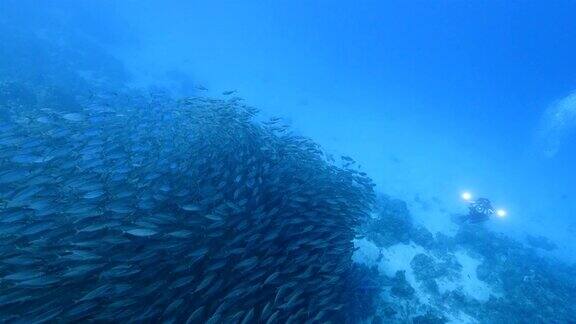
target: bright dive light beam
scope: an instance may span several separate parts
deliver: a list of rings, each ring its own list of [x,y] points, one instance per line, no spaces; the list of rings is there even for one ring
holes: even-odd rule
[[[506,211],[502,209],[498,209],[496,212],[497,216],[501,217],[505,217],[507,214],[507,212]]]
[[[467,192],[465,192],[461,194],[462,199],[463,199],[467,201],[471,200],[472,198],[472,197],[471,193]]]

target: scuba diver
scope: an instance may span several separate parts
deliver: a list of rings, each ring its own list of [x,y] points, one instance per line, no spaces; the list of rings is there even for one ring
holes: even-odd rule
[[[484,222],[488,220],[491,216],[495,214],[495,211],[491,204],[490,200],[484,198],[480,198],[474,201],[469,201],[469,213],[464,217],[464,221],[475,224]]]
[[[473,201],[471,193],[466,192],[462,194],[462,199],[468,203],[468,214],[457,214],[453,215],[453,221],[461,225],[466,224],[481,224],[485,222],[495,215],[499,217],[499,218],[506,217],[507,213],[504,209],[494,209],[490,200],[485,198],[479,198]]]

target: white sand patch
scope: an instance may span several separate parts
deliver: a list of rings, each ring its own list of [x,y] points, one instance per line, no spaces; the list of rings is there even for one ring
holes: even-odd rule
[[[354,241],[354,245],[358,248],[353,257],[353,261],[359,263],[371,266],[377,265],[379,272],[393,278],[397,271],[405,271],[406,280],[415,290],[415,296],[420,303],[426,304],[434,308],[443,313],[447,318],[449,323],[480,323],[476,319],[459,310],[442,311],[435,302],[433,297],[416,279],[410,263],[416,255],[423,253],[433,258],[438,262],[442,262],[437,257],[430,254],[422,247],[411,242],[410,244],[397,244],[385,249],[380,249],[372,242],[364,238]],[[458,251],[454,254],[457,260],[462,266],[460,277],[454,280],[442,279],[437,280],[438,285],[441,293],[449,291],[460,290],[465,294],[479,301],[485,301],[489,299],[490,295],[496,295],[486,283],[478,279],[476,275],[476,269],[483,262],[467,254],[465,250]]]
[[[380,253],[380,249],[372,242],[364,238],[362,239],[358,239],[353,241],[354,245],[357,249],[352,256],[352,260],[357,263],[363,264],[371,267],[372,266],[377,265]]]
[[[461,311],[456,312],[458,313],[452,314],[443,314],[447,317],[448,323],[449,324],[473,324],[480,323],[480,321],[479,321],[465,313]]]
[[[398,244],[385,249],[380,249],[372,242],[364,238],[354,241],[354,245],[358,248],[353,255],[353,261],[370,266],[377,265],[379,272],[393,278],[397,271],[406,271],[406,279],[414,289],[418,288],[415,277],[411,268],[410,263],[415,255],[426,252],[421,246],[414,244]]]
[[[414,280],[410,263],[415,255],[426,252],[425,249],[418,245],[411,243],[413,244],[398,244],[382,250],[383,258],[379,265],[379,270],[388,276],[393,277],[397,271],[406,271],[407,280],[414,286],[415,281],[410,281],[409,274]]]
[[[431,299],[430,294],[425,291],[417,281],[410,264],[415,255],[422,253],[426,253],[426,250],[422,247],[413,243],[408,244],[398,244],[390,247],[382,251],[383,257],[378,266],[379,271],[391,277],[394,277],[397,271],[405,271],[406,280],[415,290],[416,299],[423,303],[430,303]]]
[[[463,266],[458,280],[451,281],[446,279],[437,280],[438,286],[441,293],[448,291],[461,290],[465,294],[476,300],[483,302],[487,301],[491,295],[497,295],[486,282],[479,280],[476,273],[477,268],[483,261],[475,258],[474,258],[464,251],[458,251],[454,254],[458,262]]]

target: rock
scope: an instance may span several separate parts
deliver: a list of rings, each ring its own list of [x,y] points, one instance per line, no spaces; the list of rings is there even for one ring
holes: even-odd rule
[[[442,274],[435,261],[429,256],[425,254],[421,253],[415,256],[410,263],[412,269],[417,280],[422,281],[434,279],[442,275]]]
[[[526,241],[530,246],[534,248],[538,248],[542,249],[546,251],[550,251],[554,250],[558,248],[556,244],[549,239],[543,236],[537,236],[527,235],[526,237]]]
[[[383,307],[382,314],[387,318],[391,318],[395,316],[398,312],[392,307],[388,304]]]
[[[436,280],[432,279],[428,279],[423,282],[423,284],[424,288],[429,292],[435,294],[439,294],[439,288],[437,283]]]
[[[415,291],[413,287],[408,283],[405,277],[405,271],[397,271],[392,281],[392,286],[391,291],[392,295],[400,298],[409,299],[414,295]]]
[[[429,230],[422,226],[415,226],[414,228],[413,226],[410,236],[412,241],[421,246],[427,249],[431,249],[434,245],[434,236]]]
[[[431,312],[427,312],[426,314],[417,316],[412,318],[412,323],[415,324],[443,324],[448,322],[446,318],[442,316],[432,314]]]
[[[393,199],[387,196],[381,196],[378,202],[378,210],[376,216],[368,220],[364,230],[367,234],[367,238],[375,243],[380,247],[388,247],[400,243],[409,243],[412,230],[412,220],[405,202],[398,199]]]

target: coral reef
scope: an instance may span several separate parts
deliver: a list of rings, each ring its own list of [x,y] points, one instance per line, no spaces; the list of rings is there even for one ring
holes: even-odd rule
[[[387,196],[383,195],[378,198],[378,207],[375,212],[373,217],[369,218],[363,226],[362,232],[372,241],[376,243],[380,247],[388,247],[398,243],[405,243],[409,242],[412,229],[412,221],[406,203],[398,199],[393,199]]]
[[[409,251],[418,251],[403,270],[399,270],[385,280],[387,288],[382,295],[375,319],[379,321],[399,323],[442,323],[449,322],[516,323],[570,323],[576,316],[576,266],[566,264],[560,261],[540,256],[537,250],[550,250],[556,247],[553,243],[542,237],[527,238],[527,245],[478,225],[461,224],[455,236],[450,236],[440,233],[434,235],[422,226],[413,224],[405,205],[387,196],[381,203],[379,213],[363,231],[364,236],[383,251],[398,246],[405,247]],[[386,269],[389,263],[394,263],[395,270],[400,266],[394,260],[377,260],[379,269]]]

